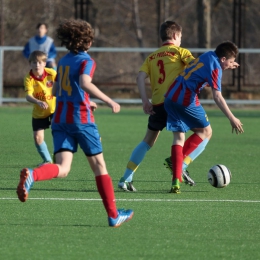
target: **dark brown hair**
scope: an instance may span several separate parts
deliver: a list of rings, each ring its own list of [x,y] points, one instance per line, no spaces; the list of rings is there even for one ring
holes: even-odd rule
[[[217,46],[215,52],[219,59],[220,58],[225,57],[226,59],[235,58],[238,54],[238,48],[233,42],[229,41],[225,41]]]
[[[94,31],[89,23],[85,21],[81,20],[68,19],[70,20],[65,20],[59,24],[59,26],[57,29],[57,36],[61,41],[61,46],[64,46],[69,50],[75,53],[77,53],[80,51],[86,51],[89,49],[90,45],[93,41],[94,37]]]
[[[174,34],[182,32],[182,27],[180,25],[173,21],[167,21],[163,23],[162,23],[160,27],[160,36],[162,41],[164,41],[172,39]]]
[[[45,23],[38,23],[36,27],[37,30],[38,28],[39,30],[40,26],[44,25],[46,28],[47,29],[48,29],[48,25]]]

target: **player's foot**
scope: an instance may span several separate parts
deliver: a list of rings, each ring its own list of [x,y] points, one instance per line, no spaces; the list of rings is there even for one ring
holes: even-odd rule
[[[137,191],[135,187],[133,186],[133,182],[129,182],[125,181],[126,180],[122,177],[118,183],[118,188],[119,188],[125,191],[135,192]]]
[[[196,185],[195,181],[191,178],[188,171],[187,170],[183,170],[182,173],[182,180],[183,180],[185,184],[189,184],[190,186],[194,186]],[[166,158],[164,164],[165,165],[168,170],[169,168],[169,170],[172,176],[172,164],[171,157],[168,158]]]
[[[118,227],[123,223],[128,221],[132,218],[134,214],[133,210],[129,209],[126,210],[122,209],[118,209],[118,214],[117,218],[108,217],[108,222],[110,227]]]
[[[171,175],[172,175],[172,162],[171,157],[169,157],[165,159],[164,163],[165,167],[169,170]]]
[[[176,178],[172,183],[172,187],[170,191],[170,193],[180,193],[180,183],[179,179]]]
[[[185,183],[185,184],[189,184],[190,186],[194,186],[196,185],[195,181],[191,178],[188,171],[187,170],[183,170],[182,173],[182,178]]]
[[[46,164],[52,164],[52,161],[43,161],[43,162],[38,164],[37,167],[39,167]]]
[[[17,187],[17,193],[18,197],[21,202],[25,202],[27,200],[29,191],[33,185],[34,181],[33,174],[33,170],[28,168],[25,168],[21,170],[20,175],[20,179],[19,183]]]

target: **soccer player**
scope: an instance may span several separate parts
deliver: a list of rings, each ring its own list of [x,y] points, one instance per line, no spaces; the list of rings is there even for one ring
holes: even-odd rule
[[[31,37],[24,47],[23,51],[23,55],[28,59],[30,54],[35,50],[39,50],[46,53],[48,57],[47,60],[46,67],[48,68],[52,68],[56,70],[56,65],[55,58],[57,54],[53,39],[51,37],[47,36],[48,28],[47,24],[45,23],[38,23],[36,27],[37,33],[38,34],[33,37]]]
[[[145,114],[149,114],[148,125],[146,133],[143,140],[136,146],[132,153],[124,174],[118,183],[118,187],[126,191],[136,191],[136,190],[132,183],[133,177],[135,172],[149,150],[155,143],[160,133],[166,126],[167,115],[164,106],[164,95],[173,81],[194,58],[189,50],[180,47],[182,34],[182,27],[174,21],[165,21],[160,28],[160,35],[162,42],[162,46],[157,50],[149,55],[144,62],[139,71],[137,78],[137,84],[141,97],[143,105],[143,110]],[[145,81],[149,76],[152,92],[152,98],[150,103],[145,90]],[[185,182],[194,185],[194,181],[188,176],[186,172],[183,172]]]
[[[240,133],[244,133],[240,120],[233,115],[221,93],[221,87],[222,71],[224,70],[237,68],[239,65],[234,61],[238,54],[238,48],[234,43],[227,41],[218,45],[215,51],[210,51],[203,54],[189,65],[174,81],[165,95],[165,108],[167,112],[167,130],[173,131],[173,143],[171,149],[171,153],[173,169],[172,185],[170,193],[180,193],[180,187],[183,161],[187,166],[198,156],[202,153],[212,135],[212,130],[207,116],[199,101],[197,94],[205,87],[211,87],[214,101],[229,120],[232,128],[232,132]],[[194,132],[185,142],[185,133],[190,129]]]
[[[30,54],[29,58],[29,62],[31,69],[24,79],[24,84],[26,95],[26,100],[31,103],[33,103],[32,120],[33,135],[36,148],[41,157],[43,162],[38,165],[48,163],[52,163],[52,159],[49,152],[46,144],[44,140],[44,130],[49,128],[51,121],[51,119],[55,109],[56,98],[52,94],[52,90],[56,75],[56,71],[49,68],[45,68],[46,64],[47,56],[44,52],[40,51],[35,51]]]
[[[121,209],[117,210],[115,200],[113,185],[107,170],[102,151],[102,147],[98,130],[94,120],[89,94],[93,95],[103,101],[111,108],[113,113],[118,113],[120,110],[120,105],[112,100],[102,92],[92,83],[92,79],[96,66],[95,62],[86,51],[91,47],[94,37],[94,32],[90,24],[85,21],[70,19],[72,20],[64,20],[59,26],[57,30],[58,37],[61,41],[61,45],[66,47],[69,51],[58,63],[58,70],[56,81],[53,92],[56,96],[56,109],[53,117],[52,128],[54,147],[54,151],[56,164],[46,164],[40,167],[33,169],[25,168],[21,170],[20,177],[20,181],[17,188],[18,199],[24,203],[28,197],[28,193],[34,182],[56,178],[62,178],[67,176],[70,170],[74,153],[76,152],[79,145],[85,154],[95,177],[97,188],[102,200],[107,213],[109,226],[116,227],[131,219],[134,211],[130,209],[126,210]]]

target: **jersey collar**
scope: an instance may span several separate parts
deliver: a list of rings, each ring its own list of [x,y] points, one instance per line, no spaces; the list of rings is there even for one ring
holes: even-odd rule
[[[31,73],[29,73],[32,78],[39,81],[43,81],[47,75],[47,73],[45,69],[44,70],[43,75],[40,77],[36,77],[33,73],[31,69],[30,72]]]
[[[174,44],[170,42],[165,42],[167,43],[163,43],[162,46],[173,45],[174,45]]]

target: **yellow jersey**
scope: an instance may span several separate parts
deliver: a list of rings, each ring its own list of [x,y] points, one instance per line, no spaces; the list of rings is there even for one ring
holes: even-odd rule
[[[56,75],[57,74],[55,70],[49,68],[45,68],[43,74],[41,78],[37,78],[31,71],[25,76],[24,81],[25,92],[29,95],[30,95],[39,100],[44,101],[48,104],[48,109],[44,109],[40,108],[41,107],[36,104],[34,104],[32,113],[32,117],[36,119],[45,118],[49,116],[54,113],[55,109],[56,102],[56,98],[52,94],[52,90]]]
[[[149,77],[152,90],[152,99],[151,101],[153,105],[158,105],[164,103],[164,95],[177,76],[178,76],[191,61],[195,59],[189,50],[179,47],[178,47],[171,43],[165,43],[157,50],[149,55],[144,62],[139,71],[145,72]]]

